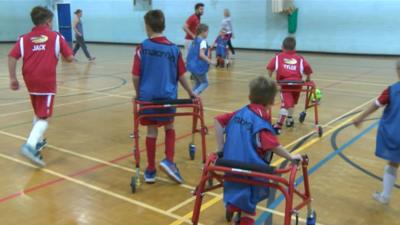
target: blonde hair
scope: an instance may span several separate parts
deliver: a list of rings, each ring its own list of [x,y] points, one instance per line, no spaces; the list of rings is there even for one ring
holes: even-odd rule
[[[196,33],[195,31],[196,36],[197,36],[206,31],[208,31],[209,28],[208,25],[204,24],[199,24],[197,28],[196,29]]]

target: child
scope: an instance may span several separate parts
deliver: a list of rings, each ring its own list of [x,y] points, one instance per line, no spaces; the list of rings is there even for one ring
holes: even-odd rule
[[[277,55],[271,60],[267,66],[268,73],[271,78],[273,72],[276,71],[276,79],[278,82],[287,80],[296,81],[301,81],[304,73],[307,77],[307,82],[312,73],[312,69],[308,62],[301,56],[296,54],[295,48],[296,46],[296,40],[292,37],[288,37],[284,39],[282,47],[283,52]],[[289,91],[281,91],[281,105],[280,116],[278,122],[274,126],[274,128],[278,134],[280,134],[282,126],[287,116],[286,127],[294,127],[294,122],[293,115],[295,106],[298,102],[300,95],[300,91],[302,87],[299,85],[282,85],[282,89],[291,90]]]
[[[30,33],[25,34],[21,36],[9,54],[8,61],[10,84],[12,90],[19,90],[19,83],[16,76],[16,70],[17,60],[22,57],[23,63],[22,72],[25,83],[29,93],[34,112],[33,127],[27,141],[21,148],[21,153],[26,157],[39,166],[43,167],[45,164],[40,153],[40,151],[47,143],[43,136],[48,126],[48,118],[50,118],[53,110],[54,98],[56,91],[56,68],[60,53],[69,62],[74,60],[72,52],[62,35],[51,30],[52,26],[53,13],[49,10],[40,6],[32,8],[31,15],[31,19],[35,26]]]
[[[216,64],[217,68],[219,66],[223,68],[225,65],[229,66],[229,55],[228,46],[229,36],[226,35],[226,30],[224,29],[222,29],[219,34],[219,35],[215,41],[213,47],[214,47],[216,51],[217,65]]]
[[[274,134],[274,130],[270,122],[271,116],[267,111],[273,104],[277,89],[275,81],[262,77],[258,77],[250,82],[250,91],[249,96],[250,104],[235,112],[222,115],[216,117],[215,124],[217,143],[219,151],[223,151],[223,159],[240,161],[253,164],[267,164],[271,161],[272,153],[275,153],[291,161],[303,159],[300,155],[296,155],[292,156],[282,147]],[[241,212],[240,224],[247,225],[254,224],[255,211],[257,203],[268,197],[268,188],[250,186],[252,185],[229,182],[224,182],[224,202],[228,210]],[[224,130],[226,135],[224,140]]]
[[[165,27],[165,19],[162,10],[150,10],[144,16],[146,31],[148,38],[137,47],[132,70],[134,87],[136,92],[136,98],[142,101],[165,100],[172,100],[177,99],[178,80],[190,96],[196,96],[192,93],[184,75],[186,71],[182,57],[178,46],[170,42],[163,34]],[[147,126],[146,146],[148,165],[144,175],[145,182],[154,184],[156,175],[155,160],[156,143],[158,127],[164,126],[165,132],[165,149],[166,159],[162,160],[160,164],[160,168],[177,183],[182,183],[183,180],[174,161],[175,136],[175,132],[173,124],[173,118],[169,117],[165,118],[152,118],[144,119],[140,121],[142,125]],[[148,111],[144,113],[174,113],[172,108],[167,110],[158,110]]]
[[[187,69],[192,73],[192,77],[194,81],[195,85],[193,88],[193,93],[198,95],[204,91],[208,86],[208,80],[207,75],[209,68],[209,64],[214,64],[208,57],[209,46],[206,41],[208,34],[208,26],[205,24],[200,24],[196,29],[196,36],[191,45],[189,51],[187,58]]]
[[[382,192],[375,192],[372,197],[379,202],[385,204],[389,203],[389,201],[392,190],[397,178],[397,172],[400,162],[400,141],[399,137],[400,131],[400,83],[399,81],[385,89],[375,102],[370,105],[368,109],[367,109],[354,120],[354,124],[357,128],[362,124],[363,120],[379,108],[385,106],[383,114],[379,124],[376,141],[376,148],[375,155],[388,161],[388,164],[384,167],[383,184],[383,188]],[[400,80],[400,61],[397,61],[397,73]]]

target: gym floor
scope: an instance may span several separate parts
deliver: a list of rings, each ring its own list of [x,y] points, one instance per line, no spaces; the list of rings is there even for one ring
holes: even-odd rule
[[[190,118],[177,118],[175,125],[177,135],[176,146],[176,162],[186,183],[180,186],[172,182],[159,170],[156,184],[144,184],[132,195],[129,183],[134,174],[133,143],[129,135],[132,131],[132,98],[134,94],[131,77],[134,46],[91,44],[90,49],[98,59],[93,63],[88,63],[83,55],[78,55],[78,62],[70,64],[61,62],[58,67],[58,90],[53,117],[46,135],[49,144],[43,153],[47,166],[40,170],[20,155],[19,150],[31,128],[33,113],[24,84],[19,92],[12,92],[8,86],[7,57],[11,44],[0,44],[0,106],[0,168],[3,174],[0,183],[0,212],[1,224],[133,224],[137,225],[172,224],[189,224],[194,202],[191,192],[198,183],[202,168],[199,136],[196,137],[197,155],[194,161],[189,160],[187,146],[191,139]],[[355,224],[372,225],[382,225],[397,224],[400,211],[400,192],[395,188],[390,204],[385,206],[374,201],[370,195],[381,188],[381,176],[385,162],[374,156],[376,127],[380,111],[360,129],[347,125],[357,113],[378,96],[385,87],[396,81],[394,57],[310,54],[303,54],[314,69],[313,79],[323,94],[322,102],[319,108],[320,123],[324,128],[324,135],[320,138],[315,134],[304,141],[304,137],[315,131],[313,116],[311,109],[303,125],[297,122],[293,129],[284,128],[279,141],[289,149],[308,155],[310,159],[310,177],[313,206],[317,212],[318,224],[329,225]],[[216,149],[212,126],[214,116],[236,110],[248,103],[248,82],[259,75],[266,75],[265,65],[275,52],[249,51],[239,51],[234,61],[234,65],[228,69],[210,69],[209,77],[210,85],[202,95],[205,111],[205,119],[210,132],[207,138],[208,153]],[[207,225],[226,224],[221,189],[205,195],[200,222]],[[259,204],[257,225],[267,219],[274,224],[282,224],[283,203],[272,201],[268,210],[265,202]],[[157,161],[164,159],[164,131],[159,131]],[[145,127],[141,127],[141,150],[144,150]],[[272,110],[275,117],[279,114],[279,98]],[[146,165],[146,152],[142,152],[142,170]],[[300,211],[300,224],[304,224],[305,210]],[[303,101],[297,106],[296,115],[304,108]],[[273,165],[283,162],[276,156]],[[298,142],[305,142],[296,149],[292,149]],[[187,98],[182,90],[179,97]]]

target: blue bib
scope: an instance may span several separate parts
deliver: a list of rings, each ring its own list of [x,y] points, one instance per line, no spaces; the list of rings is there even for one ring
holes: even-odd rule
[[[234,160],[246,163],[266,165],[266,163],[257,153],[256,138],[256,134],[265,129],[275,134],[274,130],[271,124],[246,107],[244,107],[233,116],[226,128],[226,141],[223,150],[224,154],[223,158],[229,160]],[[263,187],[253,186],[246,184],[225,181],[224,184],[224,200],[225,204],[230,204],[235,206],[246,212],[251,213],[255,212],[256,204],[268,197],[269,189]],[[256,178],[250,178],[258,181],[267,182],[269,181]],[[225,176],[233,176],[228,174]]]
[[[389,161],[400,163],[400,82],[397,83],[389,87],[389,103],[384,110],[382,117],[380,121],[378,131],[377,133],[376,148],[375,154],[380,157]]]
[[[225,39],[220,36],[219,35],[216,41],[216,55],[222,57],[222,58],[226,58],[226,49],[228,40]]]
[[[198,37],[196,37],[192,42],[187,57],[187,70],[192,73],[198,75],[202,75],[207,73],[209,69],[209,64],[204,60],[200,58],[200,45],[203,40],[202,38]],[[208,55],[208,51],[209,47],[207,46],[205,53],[206,57]]]
[[[178,60],[180,53],[178,46],[171,44],[158,43],[148,39],[141,44],[140,57],[141,55],[141,73],[139,79],[139,100],[143,101],[166,100],[172,100],[177,99],[178,78]],[[168,109],[146,110],[142,113],[148,114],[161,113],[174,113],[176,109],[170,108]],[[170,120],[173,118],[157,118],[156,121],[165,121]]]

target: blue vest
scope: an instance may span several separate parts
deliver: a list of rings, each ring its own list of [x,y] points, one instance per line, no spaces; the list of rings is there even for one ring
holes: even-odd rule
[[[389,87],[389,104],[385,108],[381,119],[379,125],[378,131],[377,133],[376,150],[375,154],[379,157],[383,158],[387,160],[395,162],[400,163],[400,82],[397,83]]]
[[[266,162],[257,154],[256,147],[256,134],[265,129],[273,133],[275,133],[271,124],[259,116],[246,106],[237,112],[232,118],[225,129],[226,133],[226,139],[223,151],[223,158],[229,160],[234,160],[246,163],[266,165]],[[269,189],[263,187],[253,186],[246,184],[231,182],[224,182],[224,200],[225,204],[230,204],[241,209],[246,212],[253,213],[258,203],[268,197]],[[253,178],[252,179],[266,182],[268,181],[254,178]],[[228,174],[227,174],[227,176],[233,176]]]
[[[204,60],[200,58],[200,45],[203,40],[202,38],[198,37],[196,37],[192,42],[187,57],[187,70],[192,73],[198,75],[202,75],[207,73],[209,69],[209,64]],[[206,57],[208,54],[208,48],[209,50],[208,44],[205,53]]]
[[[140,55],[141,59],[141,71],[139,79],[139,94],[138,99],[142,101],[165,100],[172,100],[177,99],[178,78],[178,60],[180,53],[178,46],[171,44],[158,43],[148,39],[141,43]],[[152,113],[171,113],[175,112],[175,109],[171,108],[170,109],[156,110],[147,110],[143,112],[147,114]],[[173,118],[157,118],[156,121],[163,121],[170,120]]]
[[[226,58],[226,49],[228,40],[225,39],[220,36],[219,35],[216,41],[216,55],[222,57],[222,58]]]

